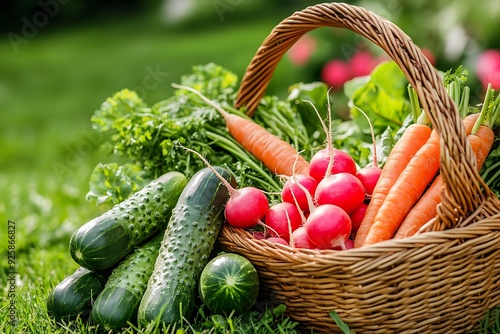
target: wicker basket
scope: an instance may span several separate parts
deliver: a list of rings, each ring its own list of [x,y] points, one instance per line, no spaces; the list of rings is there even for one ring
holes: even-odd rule
[[[309,7],[288,17],[276,26],[260,47],[248,67],[240,88],[236,106],[247,106],[250,115],[261,99],[274,70],[284,53],[305,33],[316,28],[328,26],[348,29],[368,39],[383,49],[400,67],[418,93],[421,104],[441,138],[441,174],[446,184],[437,216],[427,224],[425,232],[406,239],[385,241],[373,246],[339,252],[297,249],[253,238],[248,232],[225,225],[218,240],[229,251],[241,254],[249,258],[259,271],[264,301],[286,304],[288,315],[295,319],[305,331],[312,329],[319,333],[341,332],[329,315],[333,309],[357,333],[463,333],[473,330],[489,309],[500,304],[500,202],[480,178],[475,166],[475,160],[455,105],[449,97],[436,71],[408,36],[392,23],[360,7],[339,3],[326,3]]]

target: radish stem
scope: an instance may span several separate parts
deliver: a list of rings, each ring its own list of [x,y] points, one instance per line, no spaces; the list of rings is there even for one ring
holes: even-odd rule
[[[352,106],[358,110],[358,111],[362,113],[367,120],[368,121],[371,132],[372,141],[373,147],[373,163],[374,167],[378,167],[377,157],[376,142],[374,131],[372,124],[368,116],[365,112],[355,105]]]
[[[199,157],[206,165],[206,166],[212,170],[221,181],[227,189],[231,196],[235,194],[237,190],[233,187],[231,186],[229,182],[220,175],[201,154],[195,151],[180,144],[176,144],[180,147],[184,149],[189,152],[193,153]]]

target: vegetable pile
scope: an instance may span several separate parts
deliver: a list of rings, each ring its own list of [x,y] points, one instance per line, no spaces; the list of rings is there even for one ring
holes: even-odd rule
[[[71,257],[81,267],[54,288],[47,302],[48,313],[61,322],[78,317],[87,318],[108,332],[131,326],[143,327],[175,324],[192,316],[204,304],[212,314],[242,314],[251,311],[258,298],[259,275],[248,259],[218,250],[217,239],[223,224],[248,231],[256,239],[264,239],[288,247],[340,251],[372,245],[385,240],[411,237],[435,217],[443,185],[439,172],[439,138],[430,125],[414,91],[392,61],[377,66],[369,76],[353,79],[345,85],[350,109],[349,119],[340,119],[332,110],[326,85],[319,83],[293,85],[286,100],[273,95],[264,97],[252,118],[232,107],[236,94],[236,75],[215,64],[193,67],[193,73],[182,77],[173,96],[149,107],[133,92],[125,89],[108,98],[92,118],[93,127],[107,136],[105,145],[122,163],[98,164],[90,177],[88,198],[104,208],[104,213],[75,230],[69,245]],[[500,98],[490,86],[481,105],[472,107],[466,82],[467,72],[460,68],[443,74],[444,83],[462,115],[465,129],[476,157],[477,169],[493,192],[499,193],[499,139],[495,132],[500,122]]]

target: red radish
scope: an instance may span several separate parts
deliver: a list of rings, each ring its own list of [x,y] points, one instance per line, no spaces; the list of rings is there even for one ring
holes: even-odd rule
[[[311,176],[306,175],[302,174],[297,174],[286,181],[284,185],[281,193],[282,201],[298,205],[299,208],[303,211],[310,211],[309,204],[306,193],[302,190],[299,184],[303,186],[306,189],[309,196],[314,196],[315,191],[317,186],[317,181]]]
[[[358,230],[365,215],[366,210],[368,205],[364,203],[363,203],[357,208],[349,215],[351,219],[352,227],[351,233],[351,237],[355,237],[356,234]]]
[[[332,249],[339,246],[343,249],[347,249],[345,244],[351,232],[351,221],[349,215],[341,208],[335,205],[326,204],[317,207],[309,216],[304,226],[309,240],[317,247],[321,249]]]
[[[356,164],[353,158],[347,153],[339,149],[333,148],[331,150],[333,157],[333,161],[332,166],[330,169],[330,174],[335,174],[343,172],[349,173],[356,176],[357,169]],[[328,148],[326,148],[316,152],[310,161],[310,165],[309,174],[315,179],[319,182],[324,178],[327,173],[329,162],[330,164],[330,152]]]
[[[338,173],[325,178],[318,184],[315,195],[315,201],[320,206],[327,204],[332,204],[338,206],[348,213],[351,213],[363,203],[365,198],[365,192],[362,182],[355,176],[348,173]]]
[[[320,150],[313,155],[309,164],[309,175],[313,177],[318,183],[325,177],[329,175],[344,172],[350,173],[355,175],[357,168],[354,159],[347,153],[333,147],[331,135],[332,131],[331,126],[331,111],[329,99],[327,99],[328,105],[328,116],[327,114],[328,128],[320,114],[314,105],[310,102],[309,102],[315,111],[320,120],[322,126],[326,136],[326,148]]]
[[[230,194],[230,197],[225,206],[225,219],[231,226],[245,229],[248,228],[252,228],[261,223],[269,207],[269,203],[267,198],[263,191],[254,187],[245,187],[240,189],[236,189],[215,170],[201,154],[193,150],[179,145],[186,150],[195,154],[215,173],[227,189]]]
[[[283,238],[277,237],[269,237],[266,239],[264,239],[275,243],[286,245],[289,246],[289,243],[285,240]]]
[[[334,89],[338,89],[342,88],[345,82],[352,78],[349,65],[344,61],[337,59],[333,59],[325,64],[322,69],[321,76],[322,80],[328,85],[333,87]]]
[[[231,195],[225,206],[225,217],[227,222],[233,227],[246,228],[251,228],[256,226],[264,217],[269,207],[269,203],[267,197],[260,189],[253,187],[244,187],[246,188],[228,190]]]
[[[382,169],[378,167],[374,166],[370,166],[360,169],[359,171],[356,175],[363,185],[365,190],[368,195],[372,194],[375,187],[382,172]]]
[[[304,226],[301,226],[295,230],[292,234],[291,243],[295,248],[314,249],[316,247],[308,238],[306,230]]]
[[[376,143],[374,131],[372,124],[368,116],[361,109],[356,106],[354,106],[357,110],[361,112],[367,120],[369,124],[371,132],[373,148],[373,166],[366,166],[358,171],[356,175],[363,185],[367,194],[372,195],[374,189],[380,177],[382,170],[378,165],[377,155],[376,148]]]
[[[279,237],[289,242],[290,240],[290,236],[294,230],[301,226],[302,222],[302,218],[299,211],[295,205],[291,203],[286,202],[282,202],[271,206],[267,211],[265,215],[265,226],[269,228],[268,235],[272,237]]]
[[[350,238],[346,240],[345,245],[345,249],[343,249],[339,246],[335,247],[334,250],[342,250],[353,249],[354,247],[354,241]]]

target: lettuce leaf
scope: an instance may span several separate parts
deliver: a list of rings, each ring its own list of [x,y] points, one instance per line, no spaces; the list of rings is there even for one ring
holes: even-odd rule
[[[346,83],[344,91],[349,100],[351,118],[365,136],[371,136],[368,121],[354,106],[358,107],[367,114],[373,126],[376,135],[380,135],[389,127],[393,133],[400,129],[410,111],[410,106],[407,92],[408,80],[404,74],[394,61],[380,63],[372,72],[369,76],[354,79]]]

